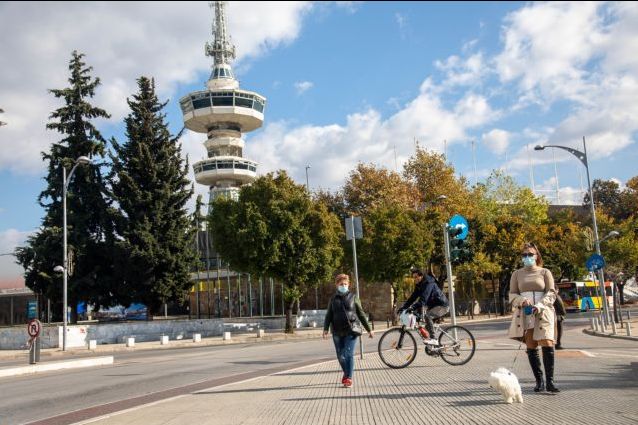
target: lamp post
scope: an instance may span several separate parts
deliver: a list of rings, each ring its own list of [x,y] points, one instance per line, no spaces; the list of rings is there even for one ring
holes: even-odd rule
[[[601,255],[600,242],[598,232],[593,194],[588,164],[586,144],[584,136],[583,138],[583,152],[569,147],[558,145],[538,145],[533,149],[540,151],[548,147],[559,148],[567,151],[574,155],[582,162],[586,169],[589,195],[594,234],[594,241],[597,255]],[[602,299],[603,300],[602,304],[605,321],[609,324],[610,320],[609,314],[609,310],[604,285],[604,274],[603,269],[599,269],[599,282]]]
[[[616,293],[617,292],[616,287],[616,283],[612,280],[611,290],[612,288],[613,310],[613,318],[614,322],[618,323],[621,319],[619,317],[619,313],[617,300]],[[621,234],[617,231],[613,230],[599,241],[602,243],[607,240],[611,238],[619,236]]]
[[[77,167],[80,165],[91,164],[91,159],[85,156],[80,156],[75,161],[75,163],[69,174],[68,179],[66,173],[66,167],[62,166],[63,172],[63,253],[63,264],[62,268],[63,276],[63,343],[62,350],[66,352],[67,326],[68,322],[67,313],[67,287],[68,273],[67,230],[66,196],[68,189],[68,185]],[[59,265],[54,270],[59,272]]]

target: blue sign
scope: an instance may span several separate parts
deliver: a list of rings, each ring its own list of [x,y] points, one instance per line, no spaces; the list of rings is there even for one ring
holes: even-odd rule
[[[468,236],[469,230],[469,226],[467,221],[462,215],[456,214],[450,220],[448,224],[450,228],[457,228],[463,230],[460,234],[455,237],[462,240]]]
[[[37,302],[34,300],[29,300],[27,303],[27,319],[36,319],[37,317]]]
[[[586,266],[589,271],[596,271],[601,269],[605,267],[606,264],[604,259],[601,255],[597,254],[592,254],[586,261]]]

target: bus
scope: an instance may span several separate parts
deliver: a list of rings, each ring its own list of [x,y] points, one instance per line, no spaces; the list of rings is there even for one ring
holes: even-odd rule
[[[601,308],[601,298],[599,292],[599,286],[598,281],[586,280],[588,281],[573,281],[561,282],[556,284],[559,294],[563,300],[566,311],[587,311]],[[605,282],[605,291],[609,306],[613,307],[613,302],[611,282]]]

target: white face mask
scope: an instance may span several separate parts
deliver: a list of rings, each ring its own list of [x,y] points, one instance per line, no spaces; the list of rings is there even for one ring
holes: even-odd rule
[[[344,294],[348,292],[348,286],[340,285],[337,287],[338,292]]]
[[[524,266],[528,267],[536,265],[536,257],[535,255],[533,256],[527,256],[522,258],[522,259]]]

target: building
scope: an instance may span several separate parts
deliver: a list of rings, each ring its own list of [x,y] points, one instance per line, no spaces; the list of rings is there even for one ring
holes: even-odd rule
[[[266,99],[258,93],[241,89],[230,64],[235,58],[235,47],[232,43],[226,25],[225,2],[218,1],[210,4],[214,12],[213,41],[205,43],[205,54],[213,58],[212,70],[204,90],[193,92],[179,99],[185,127],[195,132],[205,134],[207,138],[204,142],[207,158],[193,164],[196,182],[209,187],[209,204],[219,197],[238,198],[240,187],[255,181],[258,162],[243,157],[244,141],[241,134],[260,128],[263,123]],[[240,317],[258,315],[276,315],[283,314],[282,284],[271,279],[255,277],[229,269],[214,249],[211,236],[206,230],[200,230],[196,239],[196,249],[200,260],[198,269],[193,275],[194,285],[190,293],[190,315],[197,317]]]
[[[212,72],[204,90],[193,92],[181,98],[180,103],[185,127],[195,132],[206,134],[207,138],[204,143],[208,158],[193,164],[196,182],[210,187],[210,202],[220,196],[237,197],[240,186],[253,182],[256,177],[257,162],[243,157],[243,150],[245,142],[242,138],[242,133],[250,132],[262,126],[266,99],[257,93],[240,89],[230,64],[235,57],[235,47],[231,44],[226,25],[224,2],[217,1],[212,4],[215,14],[213,29],[213,43],[205,43],[205,54],[213,58]]]

